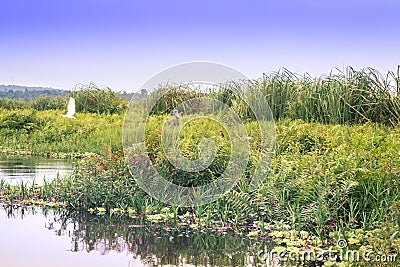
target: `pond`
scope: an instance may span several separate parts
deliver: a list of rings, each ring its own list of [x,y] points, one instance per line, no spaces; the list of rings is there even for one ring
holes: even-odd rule
[[[91,267],[108,266],[118,267],[149,266],[257,266],[257,253],[268,245],[266,239],[252,239],[247,237],[225,233],[207,233],[192,229],[176,230],[176,228],[160,224],[142,225],[140,221],[124,216],[99,216],[86,213],[70,213],[66,211],[59,211],[45,210],[33,207],[25,208],[0,207],[1,266],[19,267],[32,266],[50,267],[57,266]]]
[[[60,175],[64,175],[72,173],[72,163],[70,159],[65,159],[49,158],[29,156],[11,155],[0,155],[0,178],[5,180],[12,185],[16,185],[22,181],[32,183],[35,179],[35,183],[39,185],[43,184],[43,180],[45,179],[49,181]]]

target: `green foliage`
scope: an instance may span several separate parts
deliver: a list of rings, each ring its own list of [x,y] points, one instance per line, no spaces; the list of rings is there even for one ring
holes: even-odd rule
[[[105,153],[122,149],[121,138],[122,140],[122,117],[117,115],[100,115],[88,113],[79,113],[75,115],[77,119],[69,119],[61,117],[64,111],[56,110],[39,111],[25,110],[20,111],[4,111],[0,113],[0,148],[3,152],[18,153],[25,153],[50,156],[53,155],[74,155],[88,152]]]
[[[307,229],[323,236],[330,232],[343,228],[374,228],[377,222],[389,222],[400,225],[400,186],[399,182],[400,172],[400,129],[371,123],[360,125],[325,125],[317,123],[305,123],[301,121],[281,120],[277,125],[277,145],[276,154],[269,177],[256,191],[249,191],[248,182],[258,158],[251,157],[243,178],[228,195],[217,201],[199,209],[199,214],[207,214],[207,220],[233,221],[237,223],[250,220],[269,222],[284,222],[299,230]],[[77,120],[68,120],[62,117],[60,111],[7,111],[0,115],[1,125],[0,134],[2,150],[27,151],[38,154],[54,153],[81,154],[87,152],[95,152],[105,156],[92,155],[79,161],[73,180],[67,179],[52,183],[42,189],[42,197],[66,202],[75,207],[94,208],[101,206],[107,208],[133,207],[138,210],[147,207],[157,208],[161,204],[137,189],[133,178],[129,176],[122,155],[113,153],[122,149],[122,117],[117,115],[77,114]],[[209,119],[188,123],[182,130],[179,137],[180,149],[187,158],[194,159],[199,156],[198,144],[205,136],[213,139],[217,148],[216,161],[205,171],[193,174],[183,172],[169,163],[160,146],[161,136],[160,125],[167,116],[151,116],[146,131],[146,147],[153,164],[164,177],[177,184],[188,186],[206,184],[218,178],[229,160],[230,151],[229,138],[220,138],[218,124]],[[244,124],[250,135],[251,149],[256,150],[259,139],[254,122]],[[8,194],[9,199],[15,199],[22,195],[27,196],[26,190],[15,189]],[[36,125],[41,125],[39,130]]]
[[[182,85],[180,86],[166,86],[162,87],[157,90],[153,91],[150,96],[152,99],[156,99],[158,100],[155,104],[150,113],[152,115],[170,114],[174,108],[183,103],[183,109],[178,111],[185,113],[185,107],[184,102],[193,98],[201,97],[203,94],[199,93],[195,90],[188,87],[189,86]]]
[[[264,75],[261,79],[229,83],[221,86],[220,90],[208,92],[208,96],[215,98],[231,106],[239,115],[243,119],[255,120],[254,115],[245,102],[242,94],[238,93],[242,89],[251,94],[252,90],[257,89],[263,92],[267,99],[275,120],[288,119],[300,119],[306,122],[317,122],[329,124],[360,124],[368,121],[382,123],[389,125],[398,125],[400,118],[400,101],[398,89],[398,82],[400,78],[390,71],[385,78],[374,69],[353,70],[350,66],[345,73],[331,74],[326,77],[313,78],[308,75],[300,76],[284,69],[270,75]],[[76,98],[76,112],[85,112],[113,114],[120,114],[125,111],[129,102],[119,94],[108,88],[100,88],[94,84],[78,86],[70,95]],[[150,114],[156,115],[167,114],[171,112],[173,108],[189,99],[205,95],[207,93],[199,93],[191,87],[186,85],[176,86],[165,85],[152,92],[152,96],[159,99]],[[32,107],[37,110],[58,109],[66,109],[66,100],[61,97],[54,98],[47,96],[43,96],[28,102],[0,98],[0,108],[12,110]],[[142,98],[147,94],[135,94],[135,98]],[[180,112],[185,112],[185,105],[183,104]]]
[[[263,223],[285,223],[298,230],[307,230],[326,238],[330,232],[345,229],[371,229],[382,223],[400,225],[400,156],[400,129],[395,126],[399,117],[399,98],[392,95],[386,83],[373,71],[350,71],[345,75],[336,75],[314,80],[308,77],[300,78],[286,71],[247,84],[249,89],[258,87],[265,93],[277,120],[277,149],[271,172],[264,183],[257,190],[249,191],[248,182],[257,163],[257,150],[260,145],[260,138],[253,115],[232,88],[211,96],[226,102],[246,120],[245,127],[249,134],[251,157],[241,181],[224,197],[206,206],[198,207],[192,212],[204,217],[207,225],[215,222],[234,225],[239,229],[243,224],[250,225],[255,221]],[[62,110],[37,111],[27,110],[12,111],[2,110],[0,117],[0,146],[3,151],[28,151],[39,154],[54,153],[64,153],[71,155],[93,152],[99,154],[86,156],[77,165],[73,178],[58,179],[40,188],[40,197],[49,200],[65,201],[69,207],[87,209],[133,209],[148,214],[162,209],[163,205],[138,189],[133,178],[129,175],[121,153],[122,127],[122,113],[127,103],[112,92],[91,85],[73,93],[80,110],[73,121],[62,117]],[[205,171],[193,173],[187,173],[173,166],[163,153],[161,142],[162,124],[173,107],[200,94],[182,88],[175,88],[158,101],[147,124],[145,142],[148,155],[161,175],[173,183],[185,186],[199,186],[214,181],[225,169],[231,153],[229,137],[223,139],[219,135],[220,125],[210,120],[204,120],[187,123],[178,136],[181,154],[190,159],[197,159],[200,154],[199,143],[205,137],[212,139],[216,145],[217,151],[215,160]],[[30,191],[23,185],[17,188],[10,188],[2,184],[2,188],[8,201],[29,197]],[[13,103],[4,100],[5,105],[14,108]],[[42,107],[46,109],[52,106],[42,102]]]
[[[79,86],[73,91],[71,92],[70,96],[74,97],[76,101],[76,112],[85,112],[101,114],[120,114],[124,112],[128,105],[128,100],[122,96],[127,97],[127,94],[120,94],[113,91],[109,88],[102,89],[93,84]],[[33,109],[38,111],[51,110],[66,110],[69,98],[65,96],[58,96],[38,95],[37,97],[27,100],[4,98],[0,98],[0,109],[9,110]]]
[[[68,102],[67,98],[65,97],[58,97],[44,96],[40,96],[30,101],[30,104],[32,108],[39,111],[48,110],[66,110]]]
[[[98,87],[94,84],[87,85],[82,85],[78,87],[72,91],[71,96],[75,98],[76,102],[76,112],[88,112],[102,114],[119,114],[125,111],[128,105],[128,101],[113,91],[109,88],[105,88],[103,89]]]
[[[231,106],[244,118],[254,118],[250,109],[239,92],[241,87],[248,91],[257,88],[265,94],[272,112],[276,120],[285,119],[300,119],[307,122],[316,122],[334,124],[342,124],[347,123],[354,124],[363,123],[367,121],[376,122],[392,125],[398,125],[400,116],[400,101],[399,94],[395,94],[396,88],[390,80],[400,80],[390,71],[385,79],[377,70],[369,68],[357,71],[349,67],[345,73],[331,74],[326,77],[313,78],[307,75],[299,76],[285,69],[270,75],[265,75],[260,79],[228,84],[222,87],[222,90],[214,96]]]
[[[35,111],[23,111],[19,112],[12,112],[8,114],[0,119],[0,130],[23,130],[28,133],[29,133],[43,126],[43,120],[39,117]]]
[[[80,160],[76,162],[75,170],[72,179],[61,179],[54,181],[51,185],[52,189],[52,196],[58,201],[68,203],[71,207],[86,209],[98,207],[102,207],[107,209],[114,208],[119,208],[136,207],[135,201],[139,196],[143,196],[142,192],[138,190],[135,180],[130,176],[121,152],[117,152],[106,156],[99,156],[95,154],[89,154]]]
[[[7,98],[0,98],[0,111],[1,109],[10,110],[17,110],[29,108],[29,104],[23,100]]]
[[[146,150],[150,152],[149,156],[152,161],[154,166],[171,182],[182,186],[197,186],[206,184],[216,180],[225,170],[230,158],[230,152],[229,139],[224,139],[219,136],[220,125],[213,120],[205,119],[199,119],[195,121],[197,123],[188,122],[181,133],[178,141],[183,156],[191,160],[198,159],[200,155],[199,142],[204,138],[209,138],[213,140],[217,148],[216,156],[212,164],[202,171],[198,172],[187,172],[171,164],[169,160],[163,152],[163,148],[161,145],[161,135],[162,131],[161,126],[166,116],[151,116],[146,131],[146,136],[145,140],[146,146]],[[166,135],[169,135],[168,131],[172,129],[164,127],[164,131],[167,131]]]
[[[321,234],[343,227],[373,227],[377,221],[381,222],[389,219],[388,211],[399,201],[400,193],[399,181],[400,159],[397,155],[400,148],[400,133],[398,128],[393,129],[373,124],[366,124],[362,126],[324,126],[320,124],[307,124],[296,121],[283,121],[277,126],[278,140],[277,156],[273,166],[273,172],[265,185],[259,188],[258,194],[262,196],[262,205],[266,205],[270,218],[281,218],[299,228],[318,229]]]

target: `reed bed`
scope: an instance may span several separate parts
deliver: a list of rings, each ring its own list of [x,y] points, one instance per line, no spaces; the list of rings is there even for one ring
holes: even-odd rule
[[[343,73],[336,69],[327,76],[313,77],[307,74],[303,75],[296,74],[286,69],[282,69],[275,73],[265,74],[259,79],[224,84],[207,94],[231,106],[244,118],[253,118],[252,113],[246,103],[241,99],[241,95],[237,94],[238,90],[251,91],[258,88],[265,95],[275,120],[288,119],[301,119],[306,122],[318,122],[326,124],[358,124],[370,121],[390,125],[398,125],[400,120],[400,65],[397,72],[391,71],[384,75],[371,68],[356,70],[349,66]],[[77,86],[70,95],[76,98],[77,112],[86,112],[102,114],[121,114],[126,111],[128,104],[119,94],[112,92],[110,88],[101,88],[93,84]],[[152,114],[165,114],[170,112],[174,106],[188,99],[206,94],[197,92],[187,86],[176,86],[172,85],[161,88],[164,95],[153,109]],[[67,97],[41,97],[28,102],[10,99],[0,99],[0,109],[13,110],[30,108],[38,110],[66,109]]]
[[[216,97],[222,101],[227,102],[244,117],[248,117],[251,112],[247,104],[242,101],[240,94],[234,93],[241,88],[245,91],[256,88],[265,94],[275,120],[288,119],[300,119],[307,122],[318,122],[326,124],[357,124],[369,121],[391,125],[398,125],[400,121],[400,78],[390,71],[385,77],[377,71],[370,68],[357,71],[350,67],[344,72],[332,73],[328,76],[315,78],[308,75],[301,76],[284,69],[269,75],[264,74],[261,79],[246,81],[224,85]]]
[[[102,115],[90,113],[80,113],[76,114],[76,119],[67,119],[60,116],[65,112],[58,110],[54,110],[38,111],[29,109],[15,111],[13,110],[3,110],[0,114],[0,152],[5,153],[40,155],[54,157],[78,156],[89,152],[101,154],[122,149],[121,141],[123,120],[122,116],[117,114],[111,115]]]

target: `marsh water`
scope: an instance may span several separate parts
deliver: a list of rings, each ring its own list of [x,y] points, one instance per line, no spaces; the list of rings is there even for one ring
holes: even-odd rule
[[[42,184],[44,179],[49,181],[60,175],[64,175],[72,173],[72,163],[70,159],[62,159],[15,155],[0,155],[0,179],[3,179],[7,182],[14,185],[20,183],[21,181],[30,183],[34,180],[36,184]]]
[[[145,222],[125,215],[94,215],[87,212],[73,212],[66,210],[55,210],[31,207],[0,206],[0,267],[49,267],[57,266],[92,267],[111,266],[115,267],[168,266],[257,266],[262,262],[258,255],[263,252],[272,248],[273,244],[269,240],[251,238],[227,232],[211,231],[206,232],[186,227]],[[36,184],[42,184],[44,178],[49,181],[60,175],[72,173],[72,163],[68,160],[18,156],[0,156],[0,179],[4,179],[11,184],[16,184],[22,181],[30,183],[34,180]]]
[[[252,239],[230,233],[202,232],[197,230],[170,225],[154,224],[145,224],[140,220],[131,218],[125,215],[101,216],[91,214],[87,212],[71,212],[67,210],[60,211],[31,207],[0,206],[0,267],[24,267],[28,266],[37,267],[63,266],[86,267],[97,266],[129,267],[138,266],[256,266],[257,252],[265,246],[265,240]],[[2,156],[0,158],[0,178],[11,184],[16,184],[20,182],[42,184],[44,178],[48,181],[60,175],[72,173],[72,164],[70,160],[45,158],[26,156]]]
[[[242,236],[225,233],[207,233],[190,229],[177,230],[173,227],[158,224],[148,225],[142,225],[140,221],[124,216],[100,216],[87,213],[70,213],[66,211],[55,211],[32,207],[24,208],[0,207],[0,234],[1,238],[0,251],[1,256],[0,266],[16,267],[35,266],[39,267],[61,266],[88,267],[111,266],[115,267],[152,266],[257,266],[257,253],[266,247],[266,239],[252,239]]]

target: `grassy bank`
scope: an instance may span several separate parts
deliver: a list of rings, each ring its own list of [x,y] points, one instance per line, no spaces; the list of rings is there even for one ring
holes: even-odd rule
[[[270,172],[261,186],[254,190],[249,187],[249,180],[257,164],[260,138],[253,116],[234,89],[235,83],[212,96],[230,105],[246,122],[244,126],[248,132],[252,156],[239,183],[223,197],[207,205],[187,208],[168,206],[152,198],[139,188],[134,177],[130,176],[122,151],[123,106],[117,100],[115,105],[121,107],[115,112],[99,112],[105,103],[99,98],[89,106],[99,108],[76,114],[76,119],[70,120],[60,116],[65,111],[24,109],[20,110],[2,109],[0,115],[0,148],[3,153],[19,153],[52,156],[78,156],[72,176],[58,178],[39,187],[26,185],[12,186],[0,180],[0,199],[3,204],[39,204],[95,213],[101,216],[128,216],[154,223],[161,223],[220,232],[228,230],[251,237],[269,237],[279,241],[281,246],[301,248],[310,245],[324,247],[334,246],[337,239],[344,238],[354,249],[379,248],[381,252],[399,251],[400,203],[400,100],[393,94],[396,89],[373,71],[352,71],[348,73],[317,79],[297,76],[288,72],[282,72],[247,83],[248,88],[257,88],[265,94],[276,119],[277,144]],[[219,124],[206,119],[185,126],[179,136],[180,149],[185,157],[195,160],[199,155],[199,142],[205,137],[212,138],[217,148],[215,161],[203,171],[195,173],[185,173],[169,163],[162,150],[160,125],[168,115],[168,108],[193,97],[193,91],[183,95],[181,90],[172,90],[156,105],[146,127],[145,143],[149,158],[160,173],[173,183],[186,186],[197,186],[216,180],[225,169],[231,150],[229,136],[221,137]],[[89,90],[85,96],[92,96]]]
[[[64,153],[89,151],[97,153],[87,154],[77,161],[73,177],[61,177],[40,187],[27,185],[9,186],[4,182],[0,182],[0,192],[2,204],[43,205],[78,210],[87,210],[100,216],[116,216],[131,217],[153,223],[219,232],[231,231],[251,237],[267,237],[273,239],[280,249],[303,249],[310,246],[321,249],[336,245],[336,240],[343,237],[356,250],[373,249],[378,253],[398,251],[400,218],[400,129],[371,123],[360,125],[326,125],[318,123],[306,123],[300,120],[281,120],[276,126],[278,144],[271,172],[265,182],[255,191],[250,191],[245,183],[239,183],[233,190],[217,201],[207,205],[190,208],[170,207],[155,200],[139,189],[134,178],[130,176],[120,148],[121,133],[115,127],[120,125],[123,116],[109,115],[81,114],[75,121],[65,120],[56,112],[38,112],[37,117],[47,120],[47,124],[68,125],[74,129],[75,136],[69,135],[63,139],[72,142],[83,138],[78,129],[82,127],[96,127],[96,133],[87,137],[95,136],[113,143],[102,150],[97,150],[97,143],[85,138],[76,149],[65,150]],[[40,129],[21,135],[18,143],[21,148],[36,152],[45,151],[39,142],[44,134]],[[159,140],[158,121],[166,116],[161,116],[150,121],[147,144],[154,148],[151,152],[156,163],[165,160],[154,143]],[[193,135],[189,128],[183,132],[182,141],[185,151],[195,151],[198,137]],[[68,145],[54,139],[45,141],[55,151]],[[174,179],[174,170],[163,168],[163,163],[156,166],[167,174],[167,179]],[[196,131],[210,130],[210,126],[204,123],[202,127],[197,125]],[[212,180],[217,173],[211,173],[203,179]],[[16,130],[12,135],[18,137],[21,130]],[[217,145],[224,146],[224,141],[217,140]],[[98,121],[108,124],[100,127]],[[252,127],[250,122],[246,127]]]
[[[72,120],[61,117],[64,111],[58,110],[37,111],[29,109],[16,111],[2,110],[0,114],[0,150],[4,153],[18,153],[51,156],[72,156],[82,154],[89,152],[102,154],[121,149],[121,135],[123,120],[122,115],[101,115],[90,113],[80,113],[76,114],[76,119]]]
[[[296,229],[305,229],[318,232],[322,235],[341,228],[371,228],[378,222],[390,221],[399,225],[400,185],[400,129],[370,123],[362,125],[325,125],[317,123],[305,123],[299,120],[284,120],[277,123],[276,129],[278,142],[271,172],[264,184],[255,191],[250,191],[246,183],[239,182],[235,189],[224,198],[205,207],[195,208],[201,217],[211,211],[213,217],[217,217],[223,220],[262,220],[266,222],[284,221]],[[77,153],[94,152],[77,161],[73,178],[60,179],[34,190],[36,198],[66,202],[70,207],[87,209],[101,207],[109,211],[114,208],[126,209],[130,208],[136,210],[139,214],[148,209],[160,210],[164,206],[152,199],[137,188],[134,178],[130,177],[121,150],[121,130],[122,117],[115,115],[78,114],[77,120],[66,120],[59,116],[59,112],[40,112],[22,111],[22,115],[28,114],[41,120],[43,124],[39,130],[28,131],[21,129],[0,131],[3,151],[29,151],[34,154],[59,153]],[[147,144],[150,155],[155,165],[167,178],[176,183],[182,182],[182,177],[175,168],[168,167],[159,142],[161,137],[158,127],[158,120],[153,120],[153,127],[149,128]],[[194,135],[189,126],[181,138],[182,150],[190,157],[198,150],[197,144],[201,135]],[[198,178],[208,181],[218,178],[218,170],[187,176],[185,181],[196,183]],[[221,149],[215,160],[225,161],[230,149]],[[197,125],[196,132],[208,131],[213,128],[208,124],[203,122],[202,126]],[[22,194],[21,189],[15,188],[14,198],[29,198],[29,194]],[[227,146],[227,141],[216,138],[217,146],[222,147]],[[244,182],[251,175],[252,161],[250,160],[248,173],[243,176]],[[3,186],[3,195],[9,195],[10,191]],[[9,117],[11,113],[2,113],[2,119]],[[257,143],[256,135],[251,142]],[[246,127],[252,127],[250,122]]]

